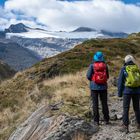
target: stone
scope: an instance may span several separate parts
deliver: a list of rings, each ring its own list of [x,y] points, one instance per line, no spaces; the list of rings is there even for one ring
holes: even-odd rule
[[[74,139],[80,135],[80,136],[88,139],[95,133],[99,130],[94,126],[84,120],[79,118],[75,116],[73,117],[74,116],[61,115],[57,117],[51,117],[49,118],[45,117],[45,113],[50,109],[51,111],[51,108],[47,108],[46,106],[42,106],[42,107],[35,111],[24,123],[20,125],[14,133],[10,136],[9,140],[70,140]]]
[[[117,115],[117,119],[120,120],[122,119],[122,115],[118,114]]]

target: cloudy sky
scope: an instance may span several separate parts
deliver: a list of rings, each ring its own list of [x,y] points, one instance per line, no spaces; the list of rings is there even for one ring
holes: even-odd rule
[[[49,30],[72,30],[76,28],[81,26],[90,27],[97,29],[103,29],[111,31],[121,31],[130,33],[131,32],[139,32],[140,30],[140,0],[5,0],[0,0],[0,30],[2,30],[7,27],[11,24],[22,22],[31,27],[38,27],[45,28]]]

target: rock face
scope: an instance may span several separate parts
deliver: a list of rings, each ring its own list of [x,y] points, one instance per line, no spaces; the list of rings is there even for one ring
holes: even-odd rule
[[[8,29],[5,29],[5,33],[19,33],[28,32],[28,28],[30,28],[21,23],[17,23],[19,24],[14,24],[16,25],[12,24]]]
[[[48,131],[45,135],[43,139],[44,140],[68,140],[77,139],[78,135],[81,136],[85,139],[90,139],[90,138],[94,133],[98,131],[98,128],[94,126],[94,127],[88,123],[83,120],[79,119],[75,117],[65,116],[59,116],[53,123],[50,127]]]
[[[98,128],[92,125],[91,125],[83,120],[76,117],[71,117],[67,115],[61,115],[57,117],[52,117],[48,118],[43,115],[50,109],[45,106],[43,106],[33,113],[24,123],[20,125],[14,133],[10,136],[9,140],[75,140],[79,138],[77,137],[81,137],[85,139],[83,140],[88,140],[94,133],[98,131]]]
[[[45,128],[48,128],[51,121],[50,121],[51,119],[42,120],[41,117],[44,115],[48,108],[47,108],[44,106],[40,108],[31,115],[24,123],[19,126],[17,130],[13,133],[9,139],[10,140],[29,140],[32,136],[33,138],[34,133],[38,130],[38,136],[40,131],[41,135],[40,136],[42,135],[42,130],[41,132],[39,128],[41,127],[42,128],[44,126],[44,131],[48,130]],[[45,124],[45,127],[44,125],[42,124]],[[43,122],[44,120],[44,123]]]

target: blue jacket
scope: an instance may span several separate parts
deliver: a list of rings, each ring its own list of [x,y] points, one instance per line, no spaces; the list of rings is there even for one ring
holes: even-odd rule
[[[89,68],[87,72],[87,78],[90,82],[90,89],[93,90],[107,90],[107,84],[103,85],[105,84],[97,84],[93,81],[91,80],[92,78],[93,73],[94,75],[94,69],[93,64],[90,64]],[[109,78],[108,66],[107,69],[107,77]]]
[[[126,76],[127,78],[126,66],[129,65],[136,65],[132,62],[128,62],[130,63],[127,63],[122,67],[119,75],[118,84],[118,96],[121,97],[122,97],[124,93],[124,95],[129,94],[140,94],[140,87],[135,88],[127,87],[125,86]]]

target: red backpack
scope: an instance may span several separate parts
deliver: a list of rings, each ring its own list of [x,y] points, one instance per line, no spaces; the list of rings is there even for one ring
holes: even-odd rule
[[[96,62],[93,64],[94,72],[94,73],[92,77],[92,81],[93,81],[97,84],[106,84],[107,82],[107,72],[106,71],[107,67],[105,63],[101,62]]]

